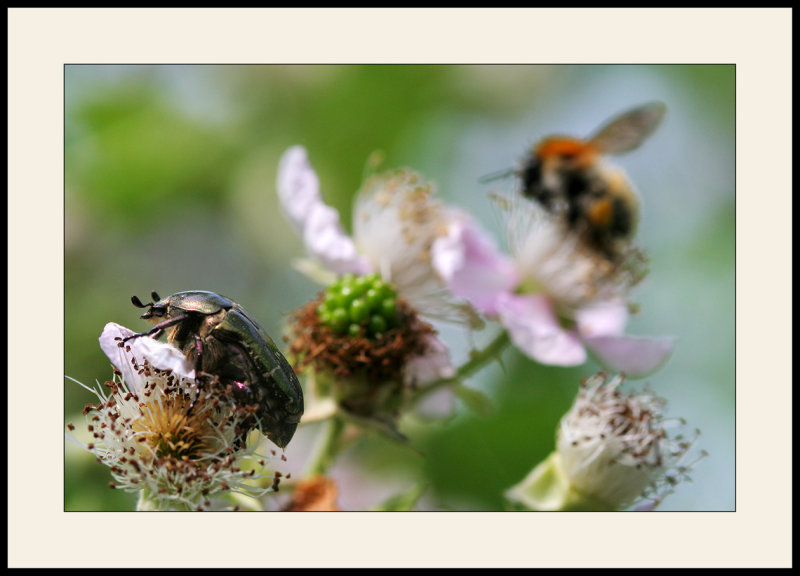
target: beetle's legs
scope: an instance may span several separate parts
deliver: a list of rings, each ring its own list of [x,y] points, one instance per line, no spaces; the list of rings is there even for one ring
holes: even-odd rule
[[[201,374],[206,375],[202,370],[202,360],[203,346],[202,339],[198,336],[194,334],[195,356],[195,371],[196,393],[187,411],[187,415],[190,414],[196,403],[199,397],[200,391]]]
[[[144,336],[148,336],[159,335],[163,329],[179,323],[184,320],[187,316],[181,316],[172,318],[159,323],[153,327],[153,328],[146,332],[134,334],[123,339],[122,343],[126,342],[133,339]]]

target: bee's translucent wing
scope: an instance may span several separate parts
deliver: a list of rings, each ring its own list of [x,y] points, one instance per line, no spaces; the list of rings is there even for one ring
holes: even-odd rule
[[[648,136],[654,132],[661,122],[666,111],[666,105],[660,102],[651,102],[628,111],[610,121],[598,130],[599,131],[588,141],[603,154],[616,155],[629,152],[637,148]]]

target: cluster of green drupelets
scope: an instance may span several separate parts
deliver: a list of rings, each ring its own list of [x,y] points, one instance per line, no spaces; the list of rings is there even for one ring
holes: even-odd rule
[[[350,336],[367,335],[373,338],[396,326],[398,319],[397,294],[395,289],[377,274],[358,276],[346,274],[327,287],[322,304],[318,306],[317,311],[320,322],[332,328],[337,334]]]

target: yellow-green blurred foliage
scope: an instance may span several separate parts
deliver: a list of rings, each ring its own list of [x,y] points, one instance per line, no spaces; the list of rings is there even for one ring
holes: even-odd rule
[[[304,255],[302,244],[279,212],[274,183],[279,156],[289,145],[304,144],[318,173],[325,201],[341,210],[345,227],[369,155],[381,150],[387,167],[411,166],[437,183],[442,198],[475,214],[501,241],[500,220],[488,201],[488,191],[510,188],[511,180],[478,184],[481,175],[512,166],[536,139],[552,131],[586,136],[608,117],[643,101],[664,100],[670,109],[663,127],[639,150],[619,160],[639,188],[644,204],[639,242],[652,258],[652,272],[635,296],[643,311],[629,324],[631,333],[678,336],[677,349],[667,366],[646,381],[669,402],[669,411],[702,430],[700,445],[711,453],[696,469],[693,483],[680,486],[661,509],[732,510],[734,506],[734,265],[735,241],[734,152],[734,67],[721,66],[67,66],[65,77],[65,374],[88,384],[111,377],[111,367],[96,342],[106,322],[114,321],[135,329],[145,328],[129,297],[194,289],[215,290],[245,305],[279,343],[286,315],[312,297],[319,288],[291,267],[293,259]],[[373,436],[352,451],[375,474],[392,478],[409,471],[431,483],[424,502],[450,510],[501,510],[503,493],[551,451],[558,420],[570,404],[580,380],[598,368],[593,364],[571,369],[541,367],[512,351],[468,383],[494,400],[494,411],[482,416],[459,406],[459,415],[450,422],[408,427],[415,452]],[[70,510],[131,510],[136,498],[108,489],[109,471],[68,442],[65,451],[65,509]],[[65,421],[82,428],[81,408],[94,397],[68,379],[65,383]],[[442,326],[457,361],[465,359],[469,340]]]

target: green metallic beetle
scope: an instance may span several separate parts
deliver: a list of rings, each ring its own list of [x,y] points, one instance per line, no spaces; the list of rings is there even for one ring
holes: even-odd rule
[[[294,370],[268,335],[239,304],[215,293],[207,291],[184,291],[161,299],[156,292],[152,293],[153,302],[144,304],[134,295],[130,301],[139,308],[150,308],[140,317],[156,324],[151,330],[124,338],[128,340],[143,336],[159,337],[166,331],[168,341],[178,347],[194,363],[199,387],[202,377],[217,377],[224,388],[228,387],[238,399],[258,406],[254,413],[256,420],[247,421],[242,438],[250,430],[260,425],[263,432],[279,447],[285,448],[293,436],[304,410],[302,389]]]

